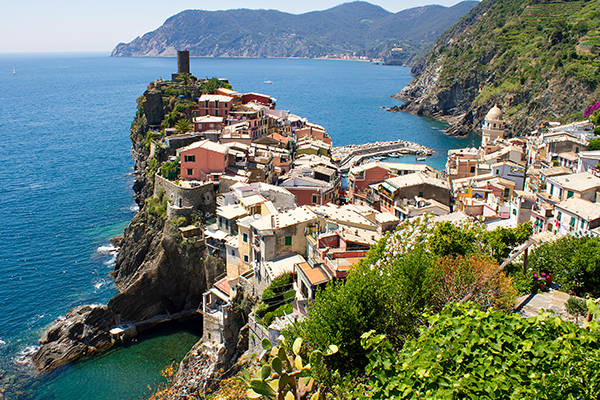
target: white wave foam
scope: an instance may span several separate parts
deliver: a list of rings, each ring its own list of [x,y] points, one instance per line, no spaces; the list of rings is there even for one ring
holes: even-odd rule
[[[14,364],[24,366],[33,364],[32,357],[36,352],[39,348],[39,346],[35,346],[31,345],[33,346],[28,346],[20,350],[15,357],[12,358]]]
[[[1,339],[0,340],[0,347],[5,346],[6,346],[7,342]]]
[[[102,246],[98,247],[96,251],[99,253],[109,254],[110,253],[118,251],[118,248],[111,244],[107,246]]]
[[[117,254],[113,252],[112,254],[113,254],[111,258],[103,263],[105,264],[103,265],[114,265],[114,264],[116,260]]]
[[[129,207],[129,209],[130,211],[138,213],[140,209],[138,205],[136,204],[135,204]]]

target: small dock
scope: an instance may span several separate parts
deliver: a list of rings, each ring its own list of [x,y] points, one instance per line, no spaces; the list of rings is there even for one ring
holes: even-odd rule
[[[421,145],[403,140],[395,141],[368,143],[360,145],[352,145],[332,148],[332,158],[339,160],[340,171],[345,172],[354,166],[359,164],[365,159],[377,156],[388,156],[393,153],[398,153],[403,155],[410,154],[426,156],[432,155],[435,152],[431,149]]]

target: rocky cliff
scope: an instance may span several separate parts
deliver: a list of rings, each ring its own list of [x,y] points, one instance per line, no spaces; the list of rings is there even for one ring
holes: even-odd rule
[[[496,103],[503,110],[509,131],[514,135],[528,134],[539,122],[551,120],[565,122],[581,118],[583,109],[599,96],[598,47],[590,46],[590,41],[597,36],[600,8],[597,2],[579,2],[555,3],[524,0],[484,0],[463,17],[437,40],[431,51],[423,55],[413,69],[414,79],[394,97],[406,100],[398,109],[406,112],[444,118],[451,122],[448,133],[460,135],[479,129],[488,110]]]
[[[151,89],[138,99],[138,111],[131,128],[132,154],[138,176],[134,184],[135,198],[141,209],[126,229],[121,240],[114,275],[119,294],[112,298],[107,305],[96,305],[84,306],[73,309],[53,324],[41,340],[41,347],[33,357],[35,365],[40,369],[50,369],[83,356],[97,352],[110,347],[114,344],[109,331],[118,325],[135,324],[138,330],[147,329],[161,320],[180,315],[191,316],[202,303],[202,295],[213,282],[216,277],[224,272],[224,265],[220,260],[208,255],[202,240],[185,240],[179,230],[177,224],[151,212],[145,201],[152,194],[154,173],[161,159],[166,157],[159,151],[150,157],[148,135],[148,126],[160,124],[169,109],[163,105],[163,92]]]

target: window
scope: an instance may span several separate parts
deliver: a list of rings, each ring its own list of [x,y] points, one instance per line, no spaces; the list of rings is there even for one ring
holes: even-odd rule
[[[219,111],[217,110],[215,110],[215,116],[218,116],[219,115]]]
[[[496,169],[496,175],[499,175],[500,174],[500,170],[498,169]]]
[[[584,229],[585,227],[585,222],[583,219],[581,222],[581,229]]]
[[[559,192],[559,198],[562,199],[563,195],[563,189],[561,188]]]
[[[292,244],[292,237],[290,236],[286,236],[285,239],[285,245],[287,246],[291,246]]]
[[[184,161],[187,162],[195,162],[195,155],[185,155],[184,157]]]
[[[424,194],[421,190],[418,194],[418,197],[423,197]]]
[[[244,262],[248,263],[249,262],[249,258],[248,255],[244,255],[243,258]]]
[[[318,196],[314,195],[312,197],[312,202],[313,204],[317,204],[317,197]]]
[[[189,176],[193,175],[193,169],[189,169],[188,167],[187,171],[187,175]]]
[[[246,243],[248,242],[248,235],[247,233],[243,233],[242,236],[243,242]]]
[[[471,173],[475,173],[475,166],[471,166],[470,171]]]
[[[557,215],[557,218],[559,222],[561,221],[562,217],[562,212],[559,211]]]
[[[231,255],[234,256],[235,256],[235,250],[233,249],[231,249]]]
[[[569,190],[567,193],[567,198],[570,198],[574,196],[574,192]]]
[[[571,227],[574,227],[575,225],[576,219],[575,217],[571,217],[570,224]]]

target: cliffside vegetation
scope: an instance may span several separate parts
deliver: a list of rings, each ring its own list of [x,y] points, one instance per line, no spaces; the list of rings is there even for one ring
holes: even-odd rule
[[[511,312],[514,299],[514,283],[523,276],[522,265],[517,265],[500,272],[497,264],[532,233],[529,225],[489,232],[471,223],[456,227],[448,223],[432,224],[422,220],[401,227],[398,231],[382,239],[369,253],[367,258],[352,270],[346,282],[331,284],[317,295],[308,318],[285,331],[285,348],[294,343],[289,365],[297,367],[296,376],[304,377],[302,388],[318,398],[368,399],[461,398],[519,398],[528,399],[551,398],[597,398],[600,394],[600,337],[596,320],[589,323],[589,331],[547,313],[528,319]],[[550,271],[568,277],[574,274],[591,286],[596,285],[597,271],[588,267],[593,261],[579,267],[578,260],[592,255],[598,240],[587,238],[572,238],[542,246],[531,255],[533,269]],[[248,398],[281,398],[286,392],[298,394],[300,385],[287,386],[289,381],[280,367],[281,350],[270,351],[269,360],[255,368],[256,375],[243,374],[250,389]],[[593,314],[597,309],[596,303],[588,299],[587,306]],[[470,293],[472,301],[460,302]]]
[[[188,49],[191,56],[236,57],[288,57],[365,56],[371,58],[385,58],[387,63],[404,64],[428,45],[477,3],[473,1],[465,1],[450,8],[437,5],[413,8],[396,13],[391,13],[378,6],[363,2],[346,3],[327,10],[295,15],[273,10],[252,10],[244,9],[221,11],[186,10],[170,18],[159,28],[140,37],[129,43],[121,43],[112,51],[112,56],[175,56],[175,50]]]
[[[526,133],[542,120],[563,121],[581,120],[584,109],[599,97],[600,33],[600,4],[596,1],[512,0],[484,0],[463,17],[451,28],[439,37],[432,49],[413,67],[414,80],[396,96],[409,100],[401,107],[407,111],[432,115],[458,117],[456,133],[463,133],[478,128],[486,112],[496,103],[502,108],[514,134]]]

